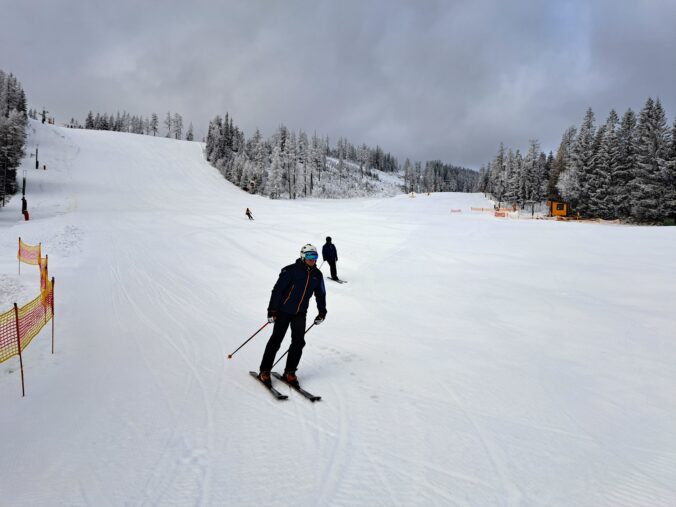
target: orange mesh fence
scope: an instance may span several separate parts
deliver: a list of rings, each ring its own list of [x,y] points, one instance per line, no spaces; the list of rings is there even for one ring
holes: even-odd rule
[[[470,210],[474,212],[492,212],[495,210],[492,208],[487,208],[475,207],[471,207]]]
[[[16,318],[14,309],[0,314],[0,363],[18,354],[17,339],[17,333]]]
[[[53,316],[53,307],[54,299],[53,280],[48,280],[46,290],[33,300],[22,307],[18,309],[18,328],[22,352]],[[19,353],[17,338],[17,319],[15,311],[12,309],[0,315],[0,363],[1,363]]]
[[[19,316],[19,328],[21,348],[22,351],[29,345],[32,340],[48,322],[52,317],[53,295],[53,285],[51,281],[48,281],[46,290],[41,293],[37,298],[20,308],[18,312]]]
[[[19,238],[19,248],[17,256],[20,262],[33,265],[40,265],[41,259],[41,244],[34,246],[28,245]]]

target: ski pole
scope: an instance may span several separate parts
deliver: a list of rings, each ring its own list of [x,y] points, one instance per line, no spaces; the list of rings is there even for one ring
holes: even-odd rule
[[[289,349],[287,349],[285,353],[273,364],[273,369],[275,365],[280,362],[283,357],[288,353]],[[306,329],[304,334],[308,334],[306,333],[315,325],[314,323],[307,329]]]
[[[259,328],[256,332],[243,343],[233,352],[226,357],[229,359],[231,359],[233,355],[245,345],[255,336],[269,324],[269,322],[266,322],[263,326]]]
[[[321,268],[323,265],[325,261],[323,260],[319,267],[319,270],[321,270]]]

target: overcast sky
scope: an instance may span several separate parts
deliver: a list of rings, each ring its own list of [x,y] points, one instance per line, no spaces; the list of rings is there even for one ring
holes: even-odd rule
[[[333,143],[341,135],[356,143],[378,144],[401,159],[436,159],[477,169],[494,155],[500,142],[525,151],[529,138],[539,138],[544,150],[556,149],[565,128],[579,124],[587,107],[592,106],[600,123],[614,107],[620,115],[629,107],[639,111],[648,96],[661,98],[671,125],[676,114],[676,0],[484,0],[465,1],[401,0],[310,0],[170,1],[0,0],[0,68],[17,76],[27,93],[30,107],[45,107],[62,123],[74,117],[82,122],[89,110],[104,112],[126,111],[145,117],[156,111],[162,120],[168,111],[179,112],[201,138],[211,117],[228,111],[249,137],[257,126],[268,137],[279,124],[329,136]]]

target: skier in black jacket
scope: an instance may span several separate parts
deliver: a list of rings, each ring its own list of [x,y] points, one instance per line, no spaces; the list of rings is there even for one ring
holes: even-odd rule
[[[326,238],[326,243],[322,249],[322,256],[325,261],[329,263],[330,267],[331,274],[331,278],[336,281],[339,281],[337,274],[336,263],[338,259],[336,246],[332,243],[332,239],[330,236]]]
[[[311,244],[307,244],[301,248],[300,257],[295,263],[283,268],[273,289],[268,308],[268,323],[274,323],[273,332],[266,346],[260,367],[259,379],[267,385],[271,385],[270,373],[276,354],[280,347],[289,326],[291,326],[291,340],[284,373],[284,379],[287,383],[298,384],[296,372],[305,344],[304,338],[306,322],[306,315],[310,298],[315,295],[318,310],[318,314],[314,321],[315,326],[321,324],[326,316],[326,294],[322,272],[315,267],[318,256],[316,247]]]

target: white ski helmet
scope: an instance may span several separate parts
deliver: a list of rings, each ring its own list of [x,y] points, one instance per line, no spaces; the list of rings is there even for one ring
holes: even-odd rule
[[[310,258],[315,261],[318,257],[318,253],[317,249],[314,245],[310,244],[306,244],[301,248],[300,253],[300,258],[303,260]]]

